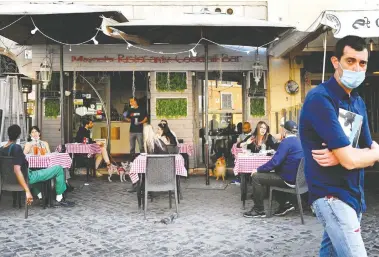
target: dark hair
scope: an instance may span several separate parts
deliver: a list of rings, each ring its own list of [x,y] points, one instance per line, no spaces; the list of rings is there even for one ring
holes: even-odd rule
[[[84,127],[89,124],[92,120],[90,119],[83,119],[81,122],[82,126]]]
[[[21,127],[16,124],[12,125],[8,128],[8,134],[9,140],[14,141],[18,139],[21,133]]]
[[[167,125],[162,123],[159,123],[158,126],[159,127],[162,129],[163,133],[162,137],[163,136],[167,136],[170,131]]]
[[[160,122],[160,123],[165,122],[165,124],[168,124],[167,120],[162,119]]]
[[[240,121],[237,125],[237,131],[238,133],[242,133],[242,131],[243,123],[241,122]]]
[[[266,126],[267,129],[262,141],[265,143],[267,141],[269,133],[270,133],[270,129],[267,123],[263,121],[259,121],[261,122],[258,122],[256,127],[253,133],[253,135],[256,139],[258,135],[258,132],[262,124]]]
[[[31,142],[29,141],[32,141],[30,134],[31,134],[32,130],[35,130],[41,134],[40,129],[39,130],[38,126],[32,126],[29,130],[29,134],[27,140],[27,141]]]
[[[343,56],[345,47],[348,46],[352,48],[357,51],[362,51],[365,49],[367,49],[367,45],[365,40],[363,38],[356,36],[346,36],[338,41],[335,47],[334,56],[338,58],[339,61],[342,56]]]
[[[175,136],[172,133],[168,127],[168,125],[167,124],[159,123],[158,126],[159,127],[161,128],[163,132],[162,136],[166,137],[170,143],[171,144],[176,144]],[[175,142],[172,142],[173,141]]]

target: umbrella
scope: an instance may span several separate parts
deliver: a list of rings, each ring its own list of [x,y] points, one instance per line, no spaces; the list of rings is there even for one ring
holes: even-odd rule
[[[53,40],[46,38],[41,32],[50,37],[56,40],[64,43],[75,44],[89,40],[97,33],[97,29],[101,26],[102,20],[101,16],[112,18],[120,22],[128,21],[120,12],[103,8],[73,4],[57,3],[55,4],[0,4],[0,35],[12,40],[22,45],[49,44],[58,43]],[[100,32],[97,40],[102,43],[118,43],[118,41],[106,36],[102,36]],[[37,27],[40,31],[33,34],[30,32]]]
[[[212,13],[205,9],[199,13],[184,13],[176,17],[170,16],[155,17],[150,19],[134,21],[111,25],[112,28],[130,35],[136,35],[143,39],[152,43],[187,44],[198,42],[200,38],[204,38],[220,44],[252,46],[262,46],[272,41],[292,27],[283,24],[225,14],[221,13]],[[205,113],[205,131],[208,131],[208,43],[205,39],[205,86],[204,95],[205,101],[204,105]],[[209,185],[209,149],[208,138],[206,137],[205,147],[206,155],[206,184]]]

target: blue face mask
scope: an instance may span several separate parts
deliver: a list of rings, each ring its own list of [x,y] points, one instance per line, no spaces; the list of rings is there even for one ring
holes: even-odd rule
[[[341,64],[339,62],[339,65],[343,71],[343,73],[341,77],[340,75],[340,80],[342,84],[346,87],[350,89],[354,89],[361,85],[365,79],[365,71],[353,71],[347,70],[342,68]]]

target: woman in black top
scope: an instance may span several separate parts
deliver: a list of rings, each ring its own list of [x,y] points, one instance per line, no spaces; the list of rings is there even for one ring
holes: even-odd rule
[[[267,150],[273,149],[276,150],[278,146],[278,144],[275,139],[269,132],[269,126],[264,121],[260,121],[257,125],[255,130],[250,140],[248,140],[247,145],[247,149],[249,149],[254,153],[258,153],[262,149],[262,145],[265,145]]]
[[[150,125],[145,125],[143,130],[144,144],[145,149],[148,154],[168,154],[168,150],[166,144],[160,139],[158,137],[154,132],[153,127]]]
[[[158,132],[160,135],[163,141],[167,144],[168,144],[172,145],[177,146],[177,140],[175,136],[173,134],[169,129],[167,125],[168,124],[161,123],[159,124],[158,125]]]

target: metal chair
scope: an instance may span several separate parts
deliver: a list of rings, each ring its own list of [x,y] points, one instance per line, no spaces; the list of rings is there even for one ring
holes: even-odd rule
[[[270,187],[269,202],[268,213],[270,218],[271,216],[272,200],[272,191],[274,190],[288,193],[292,194],[296,194],[300,212],[302,225],[303,223],[304,225],[303,210],[301,200],[301,194],[308,192],[308,188],[305,177],[304,170],[304,158],[302,158],[298,167],[296,178],[296,184],[295,188],[291,188],[273,187],[275,186]]]
[[[15,204],[15,200],[17,199],[19,207],[20,209],[21,207],[21,197],[24,190],[19,183],[16,176],[14,172],[14,168],[13,161],[14,157],[10,156],[0,156],[1,190],[2,191],[9,191],[14,193],[13,203]],[[22,167],[22,172],[25,180],[28,185],[28,169],[27,165],[26,165]],[[25,198],[25,220],[28,216],[28,206]]]
[[[156,192],[169,191],[169,205],[172,209],[171,196],[172,191],[174,191],[175,197],[176,211],[179,217],[178,208],[178,200],[177,183],[176,176],[175,159],[175,155],[147,155],[146,169],[145,182],[144,213],[144,217],[146,220],[147,204],[147,198],[148,192]]]

